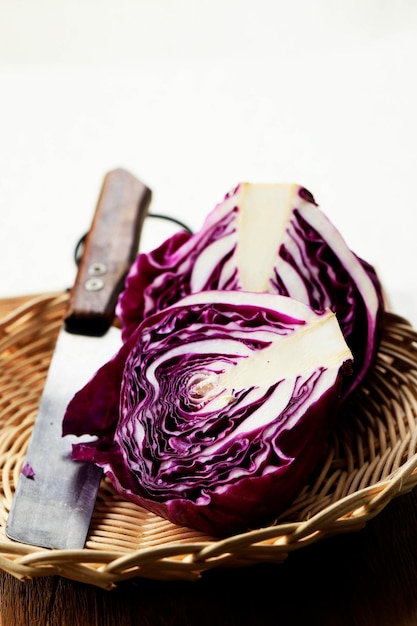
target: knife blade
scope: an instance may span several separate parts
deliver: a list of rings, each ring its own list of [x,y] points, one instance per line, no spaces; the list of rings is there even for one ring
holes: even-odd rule
[[[20,474],[6,526],[6,534],[10,539],[36,546],[59,549],[80,549],[84,547],[103,471],[90,462],[73,462],[70,457],[73,441],[81,442],[80,438],[62,436],[62,421],[65,410],[72,397],[93,375],[97,369],[113,356],[121,345],[120,330],[113,325],[116,302],[127,272],[137,253],[142,226],[151,200],[151,190],[126,170],[120,168],[108,172],[104,179],[91,226],[86,238],[74,285],[70,293],[68,309],[56,343],[23,466],[25,470]]]

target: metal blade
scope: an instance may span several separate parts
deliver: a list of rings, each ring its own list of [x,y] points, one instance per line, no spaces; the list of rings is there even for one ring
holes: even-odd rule
[[[62,437],[62,419],[67,405],[73,396],[93,375],[99,367],[112,357],[121,345],[120,331],[113,327],[102,338],[72,334],[63,329],[60,332],[42,396],[38,414],[25,461],[35,473],[33,477],[21,475],[7,523],[6,532],[8,537],[17,541],[49,548],[71,549],[84,546],[101,476],[101,470],[90,462],[75,462],[70,459],[72,443],[82,439],[73,437]]]

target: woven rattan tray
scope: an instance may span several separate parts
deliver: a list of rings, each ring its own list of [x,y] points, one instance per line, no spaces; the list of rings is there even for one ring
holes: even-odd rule
[[[18,479],[57,334],[67,304],[67,293],[35,297],[0,320],[0,568],[23,580],[33,577],[56,575],[110,589],[120,581],[135,577],[144,577],[164,580],[197,579],[205,569],[240,566],[266,562],[281,562],[293,551],[327,536],[359,529],[380,512],[390,500],[417,485],[417,334],[406,320],[392,313],[385,313],[383,337],[376,365],[365,383],[346,405],[330,441],[328,456],[319,473],[272,526],[220,540],[172,524],[117,496],[106,480],[102,482],[86,545],[83,550],[47,550],[13,542],[6,537],[5,526],[15,487]]]

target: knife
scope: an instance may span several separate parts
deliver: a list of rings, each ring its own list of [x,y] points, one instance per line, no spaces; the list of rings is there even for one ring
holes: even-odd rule
[[[70,459],[72,443],[83,439],[70,436],[62,437],[62,421],[65,410],[72,397],[93,375],[101,366],[115,354],[121,345],[120,330],[113,325],[116,303],[130,265],[137,255],[141,230],[151,199],[151,190],[125,169],[114,169],[105,176],[90,230],[86,238],[74,285],[70,293],[68,309],[56,343],[23,467],[18,482],[6,526],[6,534],[10,539],[36,546],[59,549],[80,549],[84,547],[103,471],[91,462],[75,462]]]

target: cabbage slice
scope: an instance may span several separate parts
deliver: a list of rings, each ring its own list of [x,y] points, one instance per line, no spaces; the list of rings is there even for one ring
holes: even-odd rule
[[[120,350],[70,402],[64,420],[64,434],[93,434],[98,440],[74,446],[73,459],[93,461],[102,468],[120,494],[172,522],[221,536],[269,523],[297,494],[314,469],[323,450],[339,406],[342,379],[351,372],[352,356],[335,315],[329,309],[318,311],[290,297],[273,294],[238,291],[211,291],[194,294],[146,318],[132,334]]]
[[[208,216],[201,229],[193,236],[183,234],[174,236],[157,249],[140,255],[130,269],[124,290],[119,299],[117,312],[122,324],[122,335],[125,341],[143,319],[190,294],[208,290],[239,290],[258,293],[265,292],[290,296],[318,310],[329,308],[336,313],[345,338],[354,356],[354,374],[346,383],[343,392],[346,397],[360,384],[374,361],[378,347],[380,322],[383,309],[383,297],[381,285],[373,267],[352,252],[340,233],[319,208],[310,192],[296,184],[261,184],[241,183],[224,198]]]

